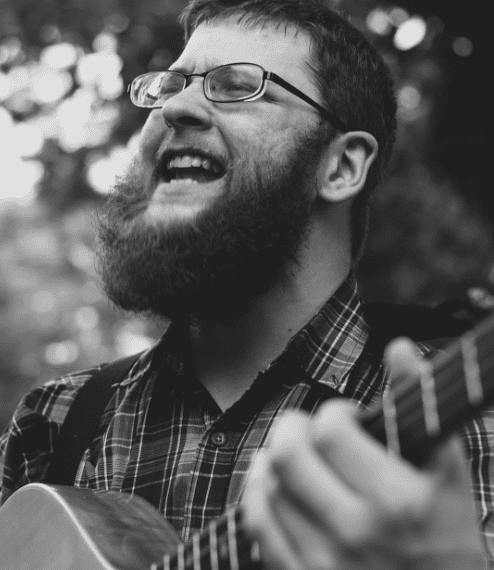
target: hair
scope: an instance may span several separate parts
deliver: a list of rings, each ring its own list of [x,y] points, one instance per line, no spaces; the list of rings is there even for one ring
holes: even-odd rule
[[[269,25],[276,28],[285,27],[285,34],[290,27],[307,33],[311,39],[310,60],[306,64],[322,97],[323,104],[352,130],[361,130],[371,133],[376,139],[379,146],[378,156],[370,168],[365,186],[353,202],[350,219],[353,263],[357,264],[363,252],[368,231],[371,193],[386,172],[392,152],[396,130],[396,102],[391,76],[381,56],[362,34],[323,0],[191,0],[180,17],[186,44],[195,29],[201,24],[235,18],[239,25],[264,28]],[[321,117],[322,135],[327,144],[335,137],[335,129]]]

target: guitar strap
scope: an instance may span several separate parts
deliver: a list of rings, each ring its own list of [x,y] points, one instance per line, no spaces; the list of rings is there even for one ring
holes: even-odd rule
[[[428,343],[433,349],[441,348],[474,326],[476,319],[485,314],[475,312],[473,308],[462,301],[448,301],[434,308],[415,305],[395,305],[384,303],[364,303],[363,308],[365,319],[370,328],[370,334],[362,353],[355,363],[347,381],[343,396],[352,397],[362,376],[362,365],[371,356],[373,364],[372,369],[366,373],[372,378],[382,362],[386,345],[393,339],[402,336],[408,337],[415,341]]]
[[[56,443],[53,457],[43,482],[49,484],[73,485],[79,464],[85,452],[96,434],[101,417],[114,392],[114,384],[119,382],[125,377],[140,354],[136,354],[105,365],[88,379],[77,394],[71,406],[61,427]]]
[[[43,481],[49,484],[73,485],[81,459],[96,434],[103,413],[114,392],[114,384],[118,383],[125,377],[140,354],[136,354],[105,365],[90,378],[78,392],[61,427],[54,451],[54,455]],[[431,341],[435,339],[450,339],[461,334],[473,326],[470,307],[465,311],[466,303],[447,302],[435,308],[406,305],[399,306],[383,303],[363,303],[364,313],[371,330],[370,336],[364,352],[371,350],[378,367],[382,358],[385,345],[393,338],[406,335],[416,341]],[[357,361],[347,383],[344,395],[351,394],[359,379],[360,367]],[[334,391],[335,396],[340,394]]]

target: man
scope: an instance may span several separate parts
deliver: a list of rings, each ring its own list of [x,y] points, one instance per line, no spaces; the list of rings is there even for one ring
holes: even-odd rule
[[[332,387],[364,407],[380,399],[385,381],[383,367],[368,349],[372,332],[365,321],[352,272],[364,242],[368,196],[387,166],[394,136],[396,111],[390,78],[382,61],[360,34],[322,3],[314,0],[247,1],[193,0],[182,17],[186,35],[186,48],[168,72],[142,75],[131,84],[133,103],[152,108],[130,166],[119,180],[99,225],[98,263],[108,296],[121,308],[173,320],[156,346],[142,355],[117,388],[102,417],[98,433],[80,464],[75,483],[79,487],[104,488],[139,494],[149,500],[174,524],[184,540],[242,498],[251,534],[258,540],[264,564],[270,569],[405,568],[484,568],[464,459],[456,442],[445,445],[422,471],[393,456],[363,431],[350,402],[323,403]],[[90,373],[78,373],[35,390],[22,401],[1,443],[3,462],[3,501],[20,485],[44,478],[59,428],[74,397]],[[388,350],[394,382],[416,375],[422,364],[409,343],[401,340]],[[255,463],[248,486],[245,478],[255,456]],[[481,444],[471,436],[471,449]]]

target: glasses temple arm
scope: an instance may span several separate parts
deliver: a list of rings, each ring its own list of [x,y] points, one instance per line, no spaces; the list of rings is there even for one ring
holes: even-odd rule
[[[314,107],[338,129],[343,132],[349,131],[348,127],[343,122],[338,119],[328,110],[321,106],[311,98],[298,89],[275,74],[271,72],[266,72],[266,79],[273,81]]]

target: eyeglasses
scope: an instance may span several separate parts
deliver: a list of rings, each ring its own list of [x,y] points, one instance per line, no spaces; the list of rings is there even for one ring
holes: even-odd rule
[[[253,101],[263,96],[266,89],[266,80],[272,81],[311,105],[315,108],[340,131],[348,131],[347,126],[326,109],[292,85],[274,73],[265,70],[260,65],[249,63],[237,63],[220,66],[201,74],[186,74],[176,71],[151,72],[141,75],[134,79],[128,89],[132,103],[138,107],[147,108],[161,108],[165,102],[186,88],[192,77],[204,77],[203,89],[205,97],[212,102],[223,103],[231,103],[243,101]]]

